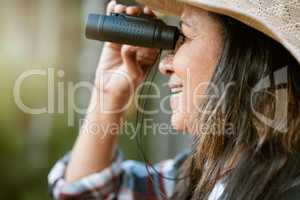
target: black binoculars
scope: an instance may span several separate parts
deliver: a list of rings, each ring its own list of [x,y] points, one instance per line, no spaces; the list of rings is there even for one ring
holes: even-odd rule
[[[152,18],[146,15],[136,16],[132,16],[124,14],[114,13],[110,15],[105,15],[91,14],[89,15],[86,27],[86,38],[101,41],[107,41],[121,44],[125,44],[137,46],[155,48],[160,49],[173,50],[175,47],[180,34],[180,32],[178,28],[174,26],[169,26],[165,24],[162,20]]]

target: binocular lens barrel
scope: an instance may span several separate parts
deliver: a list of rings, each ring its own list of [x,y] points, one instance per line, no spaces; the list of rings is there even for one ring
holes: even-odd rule
[[[121,14],[114,13],[110,15],[106,15],[90,14],[88,18],[86,29],[86,37],[90,39],[102,41],[107,41],[122,44],[128,44],[130,45],[146,47],[162,49],[174,49],[177,41],[179,37],[179,32],[178,28],[174,26],[170,26],[166,25],[163,21],[157,19],[153,19],[145,17],[138,17]]]

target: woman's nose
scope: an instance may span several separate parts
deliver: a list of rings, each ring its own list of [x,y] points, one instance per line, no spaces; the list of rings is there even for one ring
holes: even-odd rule
[[[170,75],[174,72],[173,67],[173,61],[174,55],[170,54],[166,56],[162,59],[162,60],[159,65],[159,69],[162,74],[166,75]]]

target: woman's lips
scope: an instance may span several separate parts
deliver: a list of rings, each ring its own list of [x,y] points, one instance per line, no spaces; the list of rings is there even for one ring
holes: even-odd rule
[[[183,85],[178,83],[168,83],[168,86],[172,93],[175,92],[180,91],[182,89]]]
[[[175,88],[171,89],[171,95],[172,95],[182,92],[182,88]]]
[[[170,90],[170,106],[173,111],[177,109],[178,109],[180,100],[180,94],[182,93],[183,85],[178,82],[170,82],[169,81],[168,86]]]
[[[180,86],[176,87],[170,88],[171,89],[170,102],[170,106],[173,111],[177,110],[179,106],[180,99],[182,91],[182,86],[178,87]]]
[[[180,90],[178,89],[171,92],[170,99],[170,106],[173,111],[178,109],[179,107],[180,100],[182,92],[182,91],[181,87]]]

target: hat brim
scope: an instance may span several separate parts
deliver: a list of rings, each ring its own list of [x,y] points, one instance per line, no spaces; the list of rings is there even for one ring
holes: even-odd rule
[[[243,11],[238,7],[234,7],[232,2],[231,5],[229,2],[225,4],[223,1],[215,0],[135,0],[138,2],[146,5],[150,7],[151,9],[159,11],[167,14],[176,16],[180,16],[183,10],[185,4],[197,7],[213,12],[224,15],[229,16],[255,29],[256,29],[272,38],[282,44],[296,59],[300,64],[300,53],[299,48],[290,41],[296,41],[300,39],[296,36],[293,38],[287,37],[278,31],[278,27],[272,26],[265,21],[249,13]]]

